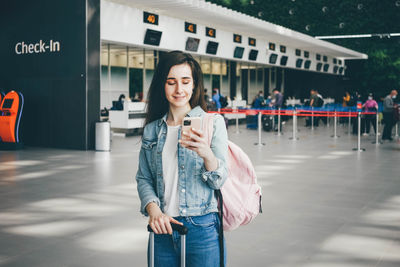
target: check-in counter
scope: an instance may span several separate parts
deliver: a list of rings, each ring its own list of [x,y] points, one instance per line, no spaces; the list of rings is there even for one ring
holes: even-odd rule
[[[111,123],[111,131],[118,132],[128,134],[133,133],[135,129],[143,128],[146,112],[146,103],[142,102],[132,102],[124,101],[123,106],[123,110],[109,110],[109,120]]]
[[[228,101],[229,105],[232,109],[241,108],[246,108],[247,104],[246,100],[235,100],[231,101]],[[246,118],[246,114],[242,113],[238,114],[231,114],[227,113],[229,114],[225,114],[225,116],[228,120],[232,120],[237,118],[240,119],[244,119]]]
[[[295,106],[300,105],[302,104],[300,100],[301,99],[287,99],[285,104],[287,105],[285,106]]]

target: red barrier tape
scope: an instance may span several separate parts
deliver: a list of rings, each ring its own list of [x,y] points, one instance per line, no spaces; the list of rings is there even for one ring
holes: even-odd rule
[[[261,114],[266,115],[272,115],[291,116],[295,115],[293,110],[256,110],[226,109],[222,109],[219,111],[209,111],[209,113],[230,114],[239,114],[252,115],[256,115],[261,112]],[[301,110],[296,110],[296,116],[306,117],[357,117],[359,112],[353,112],[323,111]],[[361,115],[376,115],[376,112],[361,112]]]

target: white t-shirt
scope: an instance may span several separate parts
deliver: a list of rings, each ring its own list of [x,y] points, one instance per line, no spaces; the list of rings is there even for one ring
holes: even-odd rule
[[[163,177],[164,181],[165,189],[164,195],[165,203],[164,213],[172,217],[179,216],[179,206],[178,183],[178,158],[177,154],[178,146],[178,134],[180,126],[167,126],[167,134],[165,143],[163,148],[162,155]]]

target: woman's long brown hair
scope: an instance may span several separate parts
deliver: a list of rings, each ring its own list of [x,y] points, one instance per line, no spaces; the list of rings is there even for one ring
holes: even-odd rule
[[[179,51],[173,51],[163,54],[160,58],[159,64],[157,66],[148,93],[148,98],[147,111],[145,121],[145,125],[151,122],[161,118],[169,111],[169,103],[167,100],[165,93],[165,83],[170,70],[174,65],[187,64],[191,67],[194,86],[192,96],[189,102],[192,109],[193,107],[199,106],[205,111],[207,111],[204,96],[203,74],[199,64],[190,54]]]

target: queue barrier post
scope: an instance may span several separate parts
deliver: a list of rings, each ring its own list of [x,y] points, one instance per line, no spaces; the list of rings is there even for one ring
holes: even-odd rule
[[[351,111],[349,108],[348,126],[348,134],[351,134]]]
[[[258,116],[258,143],[254,143],[254,145],[260,146],[264,146],[265,144],[266,143],[262,143],[261,140],[262,122],[261,124],[262,114],[262,113],[263,112],[259,111]]]
[[[278,123],[277,130],[278,130],[276,135],[279,136],[281,136],[282,135],[281,130],[281,108],[279,108],[278,111]]]
[[[333,137],[335,139],[339,138],[340,136],[337,135],[337,113],[335,109],[334,114],[334,135],[330,136]]]
[[[377,110],[376,115],[376,126],[375,137],[375,141],[371,143],[378,145],[382,144],[381,140],[380,142],[379,139],[379,114]]]
[[[240,133],[239,126],[239,120],[238,115],[239,117],[238,109],[236,108],[232,110],[234,111],[233,112],[237,113],[236,114],[236,132],[234,133],[238,134]]]
[[[357,144],[357,148],[353,148],[354,152],[355,151],[361,152],[366,150],[363,148],[361,148],[361,112],[359,112],[357,113],[358,125],[358,129]]]
[[[313,107],[311,107],[311,111],[312,109],[311,114],[311,130],[314,130],[314,114]]]
[[[297,116],[296,107],[293,111],[293,134],[291,138],[288,138],[294,141],[297,141],[298,139],[296,135],[297,129]]]

